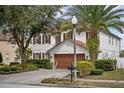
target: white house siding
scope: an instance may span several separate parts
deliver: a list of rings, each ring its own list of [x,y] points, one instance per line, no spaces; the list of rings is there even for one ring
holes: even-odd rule
[[[32,50],[32,59],[33,57],[33,53],[41,53],[41,59],[44,52],[45,53],[54,46],[55,46],[55,42],[56,44],[55,39],[52,35],[50,39],[50,44],[48,43],[44,43],[43,45],[42,40],[42,34],[40,34],[41,36],[41,44],[33,44],[33,43],[29,45],[29,46]],[[33,42],[33,38],[32,41]]]
[[[56,48],[51,50],[50,52],[49,50],[51,61],[52,62],[54,62],[54,54],[73,54],[74,52],[73,48],[74,44],[68,40],[65,41],[59,45],[57,46],[56,47]],[[88,49],[84,48],[83,48],[80,46],[76,45],[76,50],[77,48],[76,53],[79,54],[85,54],[85,59],[88,55],[89,58],[89,54]]]
[[[110,36],[111,37],[109,42],[109,39],[109,35],[102,32],[99,33],[99,38],[100,42],[99,51],[101,51],[98,55],[98,59],[109,58],[114,58],[119,56],[120,46],[120,40],[112,36]],[[112,42],[112,37],[113,39],[113,45]],[[117,41],[117,46],[116,43],[116,39]]]
[[[80,33],[76,33],[76,40],[82,41],[82,42],[86,43],[86,32],[82,32],[79,34]]]

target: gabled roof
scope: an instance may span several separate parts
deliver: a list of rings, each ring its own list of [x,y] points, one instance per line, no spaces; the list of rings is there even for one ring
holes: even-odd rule
[[[109,35],[118,39],[122,39],[120,37],[110,32],[104,31],[99,31],[104,33],[108,35]]]
[[[88,48],[85,43],[82,42],[78,40],[75,40],[76,45],[78,45],[84,48]],[[74,40],[70,39],[67,39],[62,42],[56,45],[52,48],[47,51],[48,52],[55,48],[59,45],[65,43],[63,42],[69,41],[73,43],[74,43]]]
[[[75,42],[76,44],[82,47],[87,48],[88,48],[86,44],[78,40],[75,40]],[[74,43],[74,40],[72,40],[73,41]]]

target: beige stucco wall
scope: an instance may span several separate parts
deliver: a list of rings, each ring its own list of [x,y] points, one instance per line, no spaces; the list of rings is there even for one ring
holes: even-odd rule
[[[15,45],[14,49],[10,43],[7,42],[9,41],[0,41],[0,52],[2,53],[3,59],[3,63],[8,64],[11,62],[13,62],[15,58],[15,51],[17,47]]]

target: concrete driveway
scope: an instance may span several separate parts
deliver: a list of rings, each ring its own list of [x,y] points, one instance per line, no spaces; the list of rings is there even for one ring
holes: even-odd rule
[[[52,70],[47,70],[41,69],[36,71],[31,71],[27,72],[14,74],[4,75],[0,75],[0,87],[33,87],[32,85],[34,85],[34,87],[39,87],[41,86],[35,86],[38,85],[41,81],[42,80],[46,78],[50,78],[53,77],[62,78],[66,76],[66,75],[70,72],[66,70],[62,70],[58,69],[54,71],[54,75]]]

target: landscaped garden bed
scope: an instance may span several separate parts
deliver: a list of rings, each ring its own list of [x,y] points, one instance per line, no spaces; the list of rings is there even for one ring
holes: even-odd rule
[[[103,80],[124,80],[124,69],[116,69],[115,64],[116,66],[116,60],[106,59],[102,59],[100,60],[96,60],[96,61],[95,65],[96,69],[91,69],[92,67],[90,60],[89,62],[87,61],[79,61],[77,64],[78,73],[77,74],[78,78],[88,79]],[[70,78],[70,74],[66,76],[66,78]]]
[[[27,64],[27,66],[26,70],[22,70],[21,64],[13,64],[13,63],[9,65],[3,65],[5,64],[0,65],[0,74],[11,74],[23,72],[29,71],[38,70],[38,69],[37,65],[31,64]]]
[[[81,87],[85,87],[83,86],[88,87],[103,87],[116,88],[124,88],[124,83],[120,83],[116,84],[118,83],[106,82],[94,82],[80,81],[74,81],[71,83],[70,79],[66,79],[54,78],[49,78],[42,80],[41,83],[46,84],[51,84],[55,85],[55,84],[59,86],[63,85],[63,86],[67,87],[66,86],[70,87],[68,86],[73,87],[78,87],[76,86]]]

